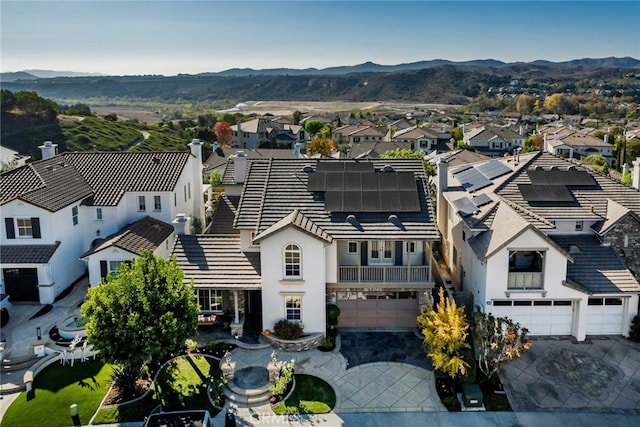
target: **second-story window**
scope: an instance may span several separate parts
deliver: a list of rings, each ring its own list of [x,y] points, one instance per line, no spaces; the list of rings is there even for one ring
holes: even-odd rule
[[[509,252],[508,289],[542,289],[544,286],[543,282],[544,262],[545,254],[543,251],[527,250],[513,250]]]
[[[18,233],[18,237],[32,237],[33,233],[32,222],[30,218],[17,218],[16,221],[17,229]]]
[[[584,226],[584,222],[581,220],[577,220],[575,224],[575,231],[582,231]]]
[[[406,252],[409,253],[415,253],[416,251],[415,242],[413,241],[409,241],[411,242],[406,242]]]
[[[349,241],[348,244],[348,253],[353,254],[357,253],[358,251],[358,249],[357,242],[353,241]]]
[[[97,220],[101,220],[103,219],[103,215],[102,208],[96,208],[96,218]]]
[[[284,254],[284,262],[285,278],[301,278],[301,251],[299,246],[295,244],[288,244],[285,249]]]
[[[79,207],[76,206],[72,207],[72,218],[73,224],[74,226],[78,224],[79,220],[78,219],[78,208]]]
[[[142,212],[146,211],[146,205],[145,196],[138,196],[138,211]]]
[[[162,206],[161,205],[161,196],[157,195],[155,195],[154,198],[154,211],[158,212],[161,211]]]

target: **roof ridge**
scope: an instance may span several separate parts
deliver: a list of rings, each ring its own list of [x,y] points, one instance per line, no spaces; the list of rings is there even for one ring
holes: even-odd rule
[[[505,201],[507,205],[517,212],[520,212],[531,217],[544,224],[555,228],[555,225],[543,217],[523,207],[512,201],[507,199],[500,195],[496,194],[501,200]]]
[[[270,181],[269,177],[270,175],[273,162],[274,159],[268,159],[268,165],[267,169],[266,178],[264,181],[262,190],[260,196],[261,201],[260,206],[264,206],[264,201],[267,190],[268,184]],[[260,209],[260,213],[257,219],[255,228],[255,232],[259,232],[263,217],[264,209]]]

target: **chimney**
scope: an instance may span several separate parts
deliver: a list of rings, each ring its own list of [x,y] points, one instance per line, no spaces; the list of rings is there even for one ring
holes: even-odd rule
[[[294,159],[298,159],[302,158],[302,155],[300,150],[300,146],[299,142],[296,142],[294,145],[294,156],[293,154]]]
[[[635,161],[632,162],[633,166],[634,166],[633,169],[632,186],[637,189],[640,189],[640,157],[637,157]]]
[[[234,163],[234,179],[237,184],[243,184],[245,180],[246,174],[246,154],[242,151],[237,151],[233,159]]]
[[[609,143],[609,134],[605,134],[604,137],[604,141],[605,143]]]
[[[43,145],[39,146],[41,150],[42,154],[42,160],[50,159],[51,158],[55,157],[56,153],[56,150],[58,146],[57,144],[53,144],[52,141],[45,141]]]
[[[241,121],[238,121],[237,124],[237,143],[238,147],[242,147],[244,146],[242,142],[242,134]]]
[[[202,145],[199,139],[194,139],[188,144],[190,148],[192,156],[194,156],[192,171],[193,199],[193,209],[192,216],[198,217],[203,225],[205,222],[203,200],[203,175],[202,152]]]
[[[523,126],[519,126],[519,134],[520,136],[524,136],[524,128]]]
[[[466,125],[464,124],[462,124],[462,129],[463,137],[466,132]]]
[[[441,233],[445,234],[447,221],[448,203],[443,194],[448,188],[448,164],[442,157],[438,159],[437,168],[437,207],[436,218],[438,227]]]
[[[190,222],[185,213],[178,213],[175,218],[172,222],[176,235],[188,235],[190,230],[189,231],[190,226],[189,222]]]

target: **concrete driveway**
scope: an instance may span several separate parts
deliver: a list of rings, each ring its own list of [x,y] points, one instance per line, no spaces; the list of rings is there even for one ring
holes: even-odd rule
[[[518,412],[537,411],[591,412],[631,414],[640,415],[640,344],[632,343],[621,337],[589,337],[585,342],[577,343],[571,338],[534,338],[531,350],[519,359],[506,365],[502,375],[503,383],[513,410]]]

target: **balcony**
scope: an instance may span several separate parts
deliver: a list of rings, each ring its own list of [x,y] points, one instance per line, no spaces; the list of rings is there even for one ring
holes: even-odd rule
[[[383,284],[420,283],[430,283],[432,280],[430,276],[428,266],[339,266],[338,279],[339,283],[376,283]]]
[[[543,272],[509,272],[508,277],[508,290],[517,289],[534,289],[538,290],[543,288]]]

